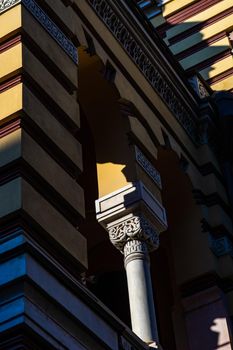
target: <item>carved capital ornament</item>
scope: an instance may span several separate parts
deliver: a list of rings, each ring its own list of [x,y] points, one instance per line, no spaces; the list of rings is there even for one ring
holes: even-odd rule
[[[110,240],[115,247],[123,253],[125,257],[133,253],[141,253],[146,254],[158,248],[159,246],[159,235],[150,222],[142,215],[134,215],[134,216],[127,218],[123,221],[120,222],[115,225],[108,228],[109,236]]]
[[[0,13],[7,10],[9,8],[15,5],[21,1],[19,0],[0,0]]]

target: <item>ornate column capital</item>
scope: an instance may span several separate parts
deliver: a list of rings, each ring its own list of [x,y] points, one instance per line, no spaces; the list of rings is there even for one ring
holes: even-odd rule
[[[146,254],[158,248],[159,246],[159,233],[155,230],[150,222],[141,214],[135,215],[131,214],[107,226],[108,231],[110,240],[114,246],[124,254],[125,258],[131,254],[136,253]]]
[[[12,7],[17,4],[20,3],[21,0],[0,0],[0,13],[2,13],[2,12],[7,10],[8,8]]]

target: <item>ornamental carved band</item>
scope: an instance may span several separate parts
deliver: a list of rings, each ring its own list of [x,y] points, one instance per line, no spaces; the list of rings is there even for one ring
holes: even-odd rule
[[[159,173],[155,168],[145,156],[140,150],[137,146],[135,147],[136,159],[137,161],[148,175],[152,178],[155,183],[161,188],[162,188],[161,178]]]
[[[124,247],[124,255],[125,259],[130,257],[130,255],[134,254],[140,254],[147,255],[148,251],[148,249],[147,244],[143,241],[135,240],[131,240],[127,242],[126,243]]]
[[[129,254],[129,249],[135,249],[135,253],[140,251],[136,249],[141,249],[141,252],[147,253],[147,251],[152,251],[158,248],[159,244],[159,235],[152,226],[142,215],[137,215],[139,216],[134,216],[125,220],[114,226],[109,228],[109,236],[110,240],[115,247],[125,254]]]
[[[0,0],[0,14],[5,11],[17,4],[22,3],[32,15],[48,33],[66,53],[77,65],[78,59],[77,49],[75,46],[49,17],[34,0]]]
[[[77,49],[73,44],[66,36],[57,26],[40,7],[34,0],[22,0],[23,5],[28,9],[35,18],[44,28],[53,38],[58,44],[76,64],[78,61]]]
[[[168,83],[167,79],[161,72],[154,59],[150,57],[146,51],[144,51],[141,45],[118,14],[116,9],[111,6],[107,0],[87,0],[93,9],[109,29],[140,70],[151,85],[164,101],[172,112],[176,118],[186,131],[194,142],[197,143],[197,123],[194,117],[190,117],[190,112],[183,105]]]

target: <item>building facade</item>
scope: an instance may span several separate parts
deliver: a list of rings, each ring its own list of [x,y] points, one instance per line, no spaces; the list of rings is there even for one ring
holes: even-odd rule
[[[232,33],[233,29],[232,24],[233,18],[232,5],[231,1],[220,0],[216,1],[191,0],[183,1],[144,1],[137,1],[137,4],[141,9],[152,25],[163,39],[173,54],[187,73],[188,78],[191,78],[197,74],[201,76],[214,91],[220,91],[224,90],[233,91],[232,66]]]
[[[232,7],[229,1],[178,1],[82,0],[1,0],[0,5],[0,172],[0,213],[1,221],[0,256],[0,349],[114,349],[129,350],[157,348],[166,350],[232,349],[233,285],[233,253],[232,222],[233,187],[232,158],[233,115],[231,36]]]

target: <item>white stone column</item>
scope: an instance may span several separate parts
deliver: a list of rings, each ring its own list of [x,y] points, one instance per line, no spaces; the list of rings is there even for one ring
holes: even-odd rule
[[[132,330],[146,343],[155,347],[158,342],[158,336],[153,297],[150,271],[149,252],[158,248],[159,244],[159,236],[150,223],[143,215],[137,215],[129,214],[129,215],[114,222],[107,226],[110,239],[114,246],[124,254],[124,258],[127,278],[131,319],[132,325]]]

